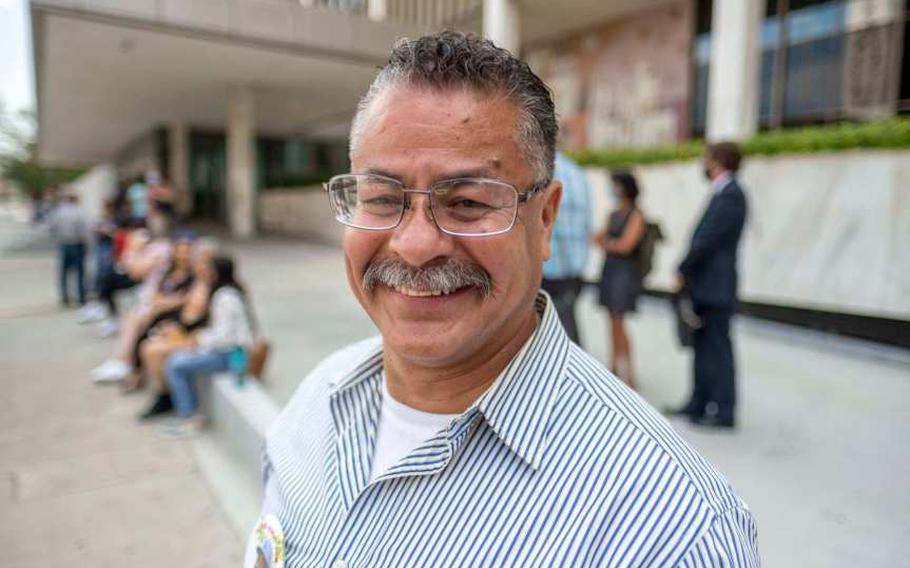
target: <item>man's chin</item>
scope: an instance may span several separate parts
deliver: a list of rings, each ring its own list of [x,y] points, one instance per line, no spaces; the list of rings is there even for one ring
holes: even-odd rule
[[[461,344],[465,341],[450,336],[441,329],[428,329],[423,332],[401,334],[383,335],[384,349],[393,353],[399,358],[428,367],[444,366],[458,359],[458,355],[466,348]]]

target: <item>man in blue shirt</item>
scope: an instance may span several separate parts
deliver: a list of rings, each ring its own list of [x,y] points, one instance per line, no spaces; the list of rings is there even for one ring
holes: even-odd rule
[[[454,31],[399,42],[358,108],[351,130],[351,173],[333,177],[325,186],[337,220],[346,226],[343,245],[349,287],[382,334],[328,356],[304,381],[267,434],[264,461],[265,490],[261,518],[249,538],[245,566],[301,567],[474,566],[759,567],[753,516],[722,476],[672,431],[665,420],[566,336],[549,296],[539,288],[563,189],[553,173],[557,126],[550,91],[526,64],[486,40]]]
[[[570,339],[576,343],[581,344],[575,316],[575,306],[583,285],[582,276],[587,263],[589,245],[592,232],[590,189],[583,168],[558,151],[555,160],[554,179],[562,183],[563,192],[558,215],[553,228],[550,259],[544,262],[542,288],[549,293],[562,323]]]
[[[137,223],[145,223],[148,212],[148,206],[147,187],[142,176],[138,176],[126,190],[126,195],[130,208],[130,216],[133,221]]]

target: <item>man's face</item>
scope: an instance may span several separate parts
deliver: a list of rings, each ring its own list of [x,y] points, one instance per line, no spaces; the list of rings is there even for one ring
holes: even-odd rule
[[[398,228],[390,231],[345,230],[344,247],[348,280],[356,296],[383,335],[385,349],[406,360],[428,367],[464,365],[509,341],[533,318],[533,303],[540,283],[542,262],[549,257],[549,239],[562,188],[554,182],[545,191],[520,206],[514,228],[505,234],[478,238],[454,237],[441,232],[431,219],[426,195],[411,194],[411,205]],[[440,91],[398,86],[374,101],[370,116],[351,161],[354,173],[377,173],[397,179],[408,188],[425,189],[434,182],[461,177],[486,177],[510,183],[523,193],[535,182],[534,173],[515,140],[518,109],[508,100],[465,91]],[[492,293],[484,297],[477,288],[467,288],[448,294],[418,298],[382,285],[367,291],[362,286],[364,272],[372,262],[396,260],[416,268],[432,266],[450,259],[481,267],[492,279]]]

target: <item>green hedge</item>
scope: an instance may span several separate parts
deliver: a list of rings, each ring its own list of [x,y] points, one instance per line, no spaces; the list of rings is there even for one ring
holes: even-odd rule
[[[334,175],[326,172],[304,175],[291,175],[276,177],[266,181],[265,189],[309,188],[321,188],[321,184],[329,180]]]
[[[899,118],[877,123],[845,123],[764,132],[743,143],[742,150],[745,155],[799,154],[869,148],[910,148],[910,119]],[[686,160],[701,157],[704,152],[704,141],[695,140],[677,145],[648,148],[614,148],[573,152],[568,154],[582,165],[615,168]]]

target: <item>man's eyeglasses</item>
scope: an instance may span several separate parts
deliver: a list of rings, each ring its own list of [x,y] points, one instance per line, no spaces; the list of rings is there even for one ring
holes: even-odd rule
[[[411,206],[409,194],[424,194],[428,196],[431,217],[442,232],[458,237],[479,237],[497,235],[507,232],[513,227],[519,205],[544,188],[546,184],[535,184],[527,192],[519,192],[514,186],[497,180],[478,178],[463,178],[438,181],[425,190],[407,189],[397,180],[376,174],[344,174],[333,177],[325,184],[336,219],[346,226],[366,230],[392,230],[402,222],[405,210]]]

